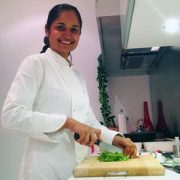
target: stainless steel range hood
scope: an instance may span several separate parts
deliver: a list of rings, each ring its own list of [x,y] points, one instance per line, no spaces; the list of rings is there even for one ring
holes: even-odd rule
[[[161,0],[150,0],[146,1],[138,0],[110,0],[112,1],[104,0],[96,0],[97,15],[97,19],[98,27],[100,38],[101,48],[106,70],[108,76],[133,75],[139,75],[148,74],[153,68],[157,66],[161,58],[166,52],[167,47],[171,45],[175,45],[168,39],[168,35],[161,39],[156,38],[151,40],[152,34],[143,39],[144,34],[147,35],[146,33],[141,32],[146,31],[146,27],[144,27],[145,22],[142,21],[142,19],[138,19],[142,16],[138,16],[138,18],[135,18],[139,12],[141,8],[149,7],[148,5],[156,2],[158,4],[152,4],[157,8]],[[152,46],[161,46],[158,51],[151,51]],[[139,28],[140,34],[135,31],[138,22],[141,22]],[[154,13],[154,19],[158,20],[157,14]],[[165,3],[168,8],[167,0],[163,0],[163,3]],[[142,9],[144,10],[144,19],[146,16],[146,9]],[[151,29],[154,34],[159,34],[153,31],[153,26],[151,26]],[[147,17],[144,21],[148,21]],[[138,36],[139,40],[135,38]],[[101,11],[104,13],[99,13]],[[155,40],[159,40],[156,42]],[[166,39],[167,41],[163,40]],[[161,12],[161,10],[158,11]]]
[[[131,75],[141,75],[148,74],[149,71],[153,69],[154,66],[158,64],[159,58],[160,53],[165,52],[165,48],[161,48],[161,50],[157,51],[151,51],[151,47],[149,48],[142,48],[124,49],[122,42],[121,29],[120,20],[120,16],[110,16],[108,17],[99,17],[98,20],[99,28],[99,32],[101,39],[101,45],[103,57],[107,74],[107,76]]]

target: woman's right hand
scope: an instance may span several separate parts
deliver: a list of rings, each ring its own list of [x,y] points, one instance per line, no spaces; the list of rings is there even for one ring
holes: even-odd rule
[[[98,140],[102,141],[101,136],[101,130],[96,128],[91,127],[87,125],[77,121],[71,118],[67,118],[66,122],[63,127],[64,128],[66,128],[73,132],[74,132],[78,133],[80,137],[77,141],[79,143],[83,145],[86,145],[91,146]]]

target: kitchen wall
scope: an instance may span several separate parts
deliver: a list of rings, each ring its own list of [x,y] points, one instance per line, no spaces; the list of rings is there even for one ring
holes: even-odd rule
[[[44,31],[44,27],[50,8],[56,4],[63,3],[70,3],[78,7],[81,13],[83,21],[83,26],[82,33],[78,47],[72,54],[74,66],[83,74],[86,79],[91,102],[93,108],[98,119],[101,119],[101,115],[99,110],[98,91],[96,77],[97,58],[100,53],[100,46],[96,22],[95,9],[95,0],[88,1],[80,0],[75,1],[73,0],[51,0],[47,1],[41,0],[33,0],[29,1],[19,0],[0,0],[0,20],[1,24],[0,43],[0,74],[1,72],[0,81],[0,110],[6,95],[19,65],[26,56],[40,51],[43,45]],[[5,180],[17,180],[17,175],[21,157],[24,149],[26,137],[20,135],[14,132],[12,133],[0,128],[0,179]]]
[[[114,77],[108,78],[109,86],[109,92],[111,105],[112,109],[112,113],[116,116],[116,124],[117,122],[117,116],[120,111],[121,108],[125,109],[126,113],[129,117],[132,122],[136,125],[138,120],[143,118],[144,114],[143,113],[143,102],[147,100],[148,104],[149,112],[151,120],[153,121],[152,116],[151,103],[150,94],[149,81],[149,77],[148,75],[145,75],[141,76],[126,76]]]
[[[150,78],[150,88],[152,100],[152,104],[153,118],[156,123],[158,119],[157,106],[157,101],[160,100],[162,101],[164,116],[168,126],[172,134],[176,135],[180,135],[180,115],[179,111],[180,103],[180,59],[179,61],[180,53],[180,47],[173,47],[168,49],[167,53],[163,56],[158,67],[151,73]]]
[[[179,109],[180,105],[180,63],[179,59],[180,55],[180,47],[169,47],[164,55],[161,56],[160,62],[156,68],[149,75],[141,76],[126,76],[114,77],[108,78],[109,84],[109,91],[110,99],[113,115],[116,115],[116,122],[117,124],[117,115],[120,111],[121,108],[125,108],[127,114],[135,125],[138,119],[143,119],[143,101],[148,101],[148,105],[150,117],[155,127],[157,123],[158,117],[158,109],[157,104],[158,100],[162,100],[164,116],[172,137],[175,136],[180,135],[180,113]]]
[[[22,136],[22,135],[15,132],[5,130],[5,129],[0,128],[0,179],[3,180],[17,180],[18,173],[22,156],[24,153],[24,149],[26,137]]]

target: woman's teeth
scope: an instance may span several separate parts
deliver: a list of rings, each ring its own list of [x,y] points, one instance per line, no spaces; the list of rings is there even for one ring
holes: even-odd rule
[[[60,41],[61,43],[69,45],[70,43],[71,45],[71,41]]]

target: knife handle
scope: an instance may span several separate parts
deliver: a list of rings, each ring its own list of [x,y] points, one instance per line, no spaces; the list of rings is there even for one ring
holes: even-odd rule
[[[78,133],[74,133],[74,139],[77,140],[81,137],[80,136]],[[94,143],[97,145],[101,144],[100,143],[100,140],[98,140]]]

